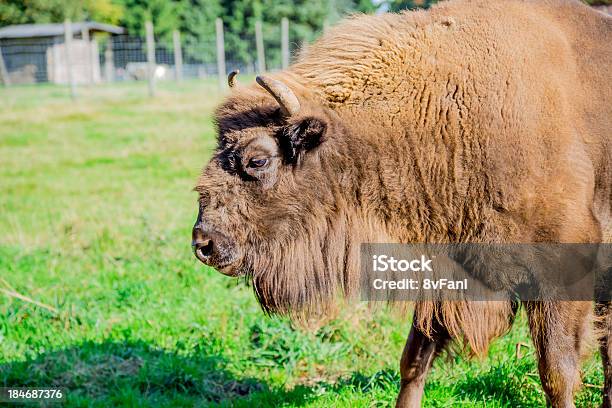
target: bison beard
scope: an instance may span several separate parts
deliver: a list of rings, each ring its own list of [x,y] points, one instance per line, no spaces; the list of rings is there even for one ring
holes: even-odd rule
[[[290,69],[247,86],[239,86],[233,73],[228,80],[233,92],[215,113],[220,138],[216,154],[205,169],[196,190],[200,192],[200,214],[192,235],[197,257],[212,266],[212,236],[232,258],[240,253],[240,263],[227,273],[244,272],[265,312],[286,314],[325,313],[338,296],[352,298],[358,286],[359,247],[362,242],[519,243],[587,243],[612,241],[612,104],[612,91],[608,75],[612,62],[612,20],[574,1],[496,1],[447,1],[427,11],[352,18],[326,34],[304,52]],[[580,381],[579,366],[590,336],[598,335],[605,376],[603,407],[612,407],[612,312],[609,302],[597,304],[595,318],[591,302],[523,302],[537,354],[540,377],[549,402],[555,407],[573,407],[573,394]],[[421,402],[426,375],[434,359],[453,340],[462,341],[473,354],[484,355],[491,340],[509,330],[519,305],[511,300],[495,302],[416,302],[412,327],[400,362],[401,380],[399,407],[417,407]],[[233,244],[242,250],[230,251]]]
[[[348,258],[357,259],[354,253],[351,258],[347,255],[359,244],[352,239],[347,217],[341,215],[326,222],[309,223],[305,226],[299,226],[292,240],[263,244],[248,256],[251,267],[253,287],[258,300],[265,312],[295,315],[305,313],[323,313],[335,295],[345,293],[348,289],[345,278],[348,274]]]
[[[364,219],[359,215],[346,209],[338,209],[322,219],[309,217],[300,225],[296,225],[291,235],[282,240],[272,240],[254,245],[246,260],[248,274],[246,280],[252,282],[257,299],[265,312],[289,315],[294,318],[325,314],[339,296],[348,298],[352,296],[357,288],[359,268],[359,243],[381,237],[379,227]]]

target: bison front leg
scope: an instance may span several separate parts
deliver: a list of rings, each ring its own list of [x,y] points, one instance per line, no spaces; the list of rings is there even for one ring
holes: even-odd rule
[[[589,320],[587,317],[592,306],[589,302],[583,302],[542,301],[538,302],[526,302],[526,306],[532,338],[537,350],[539,374],[543,388],[547,396],[548,404],[555,408],[571,408],[575,407],[573,400],[574,393],[580,382],[579,367],[583,336]]]
[[[397,408],[420,408],[426,377],[435,357],[443,350],[449,339],[448,335],[445,329],[438,325],[435,332],[432,333],[432,337],[428,337],[419,329],[413,324],[402,354],[400,365],[401,381],[400,390],[396,405]],[[413,322],[418,320],[416,313],[413,318]]]

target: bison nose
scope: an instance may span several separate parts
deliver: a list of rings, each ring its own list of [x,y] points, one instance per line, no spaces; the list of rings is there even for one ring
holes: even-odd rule
[[[197,226],[193,228],[192,239],[192,245],[194,252],[195,256],[202,262],[206,264],[210,264],[215,251],[215,242],[214,237],[212,232],[205,232],[203,228]]]
[[[193,230],[192,235],[192,246],[196,257],[202,262],[207,265],[215,267],[223,267],[230,263],[234,257],[234,246],[226,236],[218,232],[210,230],[198,224]]]

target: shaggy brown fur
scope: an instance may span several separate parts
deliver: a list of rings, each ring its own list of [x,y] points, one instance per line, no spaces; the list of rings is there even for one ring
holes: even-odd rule
[[[302,106],[298,115],[283,116],[276,101],[261,86],[237,87],[216,112],[220,146],[195,187],[200,193],[200,212],[193,237],[208,231],[220,232],[227,248],[214,266],[228,275],[245,274],[251,281],[265,311],[294,314],[324,310],[339,292],[351,298],[358,284],[359,243],[366,242],[612,242],[612,88],[608,73],[612,65],[612,20],[574,1],[460,1],[448,1],[428,11],[355,17],[334,28],[306,50],[289,70],[274,75],[294,92]],[[475,354],[485,354],[490,341],[509,329],[517,307],[509,302],[420,302],[416,306],[413,328],[402,361],[402,387],[397,405],[418,406],[427,369],[449,339],[463,339]],[[570,406],[578,375],[579,360],[592,309],[588,303],[526,303],[539,361],[543,386],[553,406]],[[611,351],[606,335],[602,339],[606,377],[604,406],[612,405]],[[609,305],[597,308],[604,322],[610,322]],[[251,159],[267,158],[261,169]],[[611,330],[607,323],[601,323],[604,333]]]

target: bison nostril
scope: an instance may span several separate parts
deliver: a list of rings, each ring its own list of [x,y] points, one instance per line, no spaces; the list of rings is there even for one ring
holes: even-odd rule
[[[212,239],[207,239],[197,245],[197,249],[195,250],[203,257],[207,257],[205,258],[212,256],[214,247]]]

